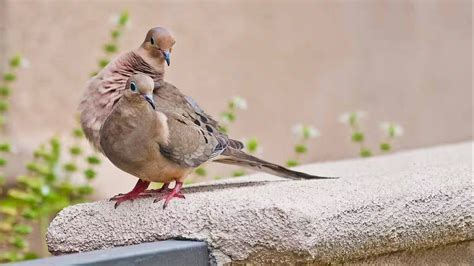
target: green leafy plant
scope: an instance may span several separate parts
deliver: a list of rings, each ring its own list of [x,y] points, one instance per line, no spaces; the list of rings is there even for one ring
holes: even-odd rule
[[[286,164],[288,167],[292,167],[300,165],[302,156],[308,153],[308,143],[310,139],[316,138],[320,136],[319,130],[314,127],[310,125],[302,124],[298,124],[293,126],[292,130],[294,134],[298,139],[298,140],[294,146],[294,153],[293,157],[287,160]]]
[[[54,137],[47,143],[39,146],[34,152],[34,159],[26,165],[27,173],[16,178],[17,184],[8,189],[6,197],[0,201],[0,214],[3,218],[0,227],[1,234],[0,241],[3,251],[0,255],[0,262],[6,262],[22,260],[33,258],[37,255],[29,251],[27,236],[35,224],[39,227],[41,237],[45,235],[47,226],[52,217],[63,208],[72,204],[85,201],[94,191],[91,182],[96,176],[96,168],[101,160],[93,155],[87,155],[83,148],[86,144],[83,135],[79,129],[73,129],[74,143],[65,148],[60,138]],[[42,256],[48,254],[44,245]],[[68,157],[68,161],[62,162]]]
[[[6,72],[2,74],[2,79],[0,83],[0,132],[2,139],[0,142],[0,167],[1,171],[0,178],[0,195],[3,190],[3,185],[5,184],[6,180],[3,169],[7,165],[7,160],[4,155],[8,154],[11,150],[11,145],[6,139],[4,135],[5,127],[7,120],[7,114],[9,110],[10,103],[9,102],[9,97],[11,93],[12,86],[17,77],[17,73],[19,68],[23,66],[27,65],[27,61],[19,53],[10,58],[8,67]]]
[[[115,54],[120,50],[118,45],[120,37],[122,36],[126,26],[129,22],[129,16],[128,11],[122,11],[114,20],[114,27],[110,33],[110,40],[102,46],[105,53],[105,55],[101,57],[98,61],[98,70],[91,73],[91,76],[94,76],[109,63],[114,54]]]
[[[380,124],[380,128],[384,134],[385,136],[384,135],[385,140],[380,143],[379,146],[380,151],[385,152],[389,152],[392,148],[392,144],[395,138],[402,136],[403,136],[404,132],[403,128],[398,124],[393,122],[383,122],[381,123]]]
[[[39,228],[41,237],[45,235],[47,226],[52,217],[63,208],[76,203],[85,201],[94,191],[91,183],[97,176],[97,167],[101,162],[99,155],[94,151],[89,150],[82,129],[78,126],[72,130],[72,144],[66,146],[60,138],[54,137],[47,143],[39,146],[34,152],[34,159],[26,165],[26,174],[16,177],[17,183],[6,191],[6,196],[0,200],[0,263],[18,261],[36,258],[38,254],[30,251],[28,236],[35,228]],[[15,71],[22,63],[22,56],[15,56],[10,61],[10,68],[3,76],[3,81],[0,87],[0,125],[2,129],[6,123],[5,115],[8,110],[8,104],[6,100],[11,91],[10,84],[17,79]],[[108,64],[110,59],[118,50],[118,41],[129,19],[128,12],[121,12],[111,32],[111,40],[104,45],[105,56],[98,61],[99,70]],[[0,153],[10,152],[10,145],[3,141],[0,145]],[[41,256],[48,255],[45,242],[42,238],[43,247]],[[7,160],[0,156],[0,166],[5,165]]]
[[[362,130],[360,124],[360,120],[366,117],[367,113],[363,111],[355,111],[342,114],[339,118],[340,123],[348,124],[351,130],[351,141],[359,145],[359,153],[360,157],[369,157],[374,154],[372,150],[365,143],[366,139],[366,135]],[[383,152],[387,152],[392,149],[392,145],[393,139],[402,135],[403,135],[403,128],[399,125],[395,123],[391,122],[383,122],[380,126],[386,135],[385,140],[379,144],[379,149]]]

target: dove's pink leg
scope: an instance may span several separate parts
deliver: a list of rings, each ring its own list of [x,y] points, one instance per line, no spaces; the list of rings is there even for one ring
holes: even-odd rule
[[[125,194],[120,194],[115,196],[110,199],[112,201],[116,201],[114,208],[115,207],[116,208],[123,202],[129,200],[133,201],[135,199],[139,198],[141,193],[147,189],[150,183],[151,182],[144,181],[140,179],[139,179],[136,184],[134,188],[129,192]]]
[[[176,181],[176,183],[173,189],[167,194],[166,194],[159,199],[158,198],[153,202],[157,202],[164,199],[165,201],[163,205],[163,208],[164,210],[172,198],[180,198],[185,199],[185,196],[180,192],[183,185],[183,182],[180,182]]]

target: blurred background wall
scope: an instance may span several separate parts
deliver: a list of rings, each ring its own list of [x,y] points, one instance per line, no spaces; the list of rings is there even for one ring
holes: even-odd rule
[[[170,29],[177,39],[170,67],[166,68],[166,79],[194,98],[211,114],[217,116],[231,96],[239,95],[248,100],[248,110],[238,112],[238,120],[230,129],[232,135],[238,138],[256,136],[264,148],[263,158],[282,163],[293,153],[293,145],[296,140],[291,131],[291,126],[298,123],[312,124],[321,131],[322,136],[309,142],[310,153],[303,162],[326,161],[358,156],[357,146],[352,144],[347,126],[338,122],[338,116],[345,111],[364,110],[369,114],[362,124],[370,144],[374,149],[383,136],[378,123],[386,120],[399,122],[405,128],[405,135],[393,144],[396,150],[428,146],[472,139],[472,1],[348,1],[120,1],[0,0],[0,52],[2,65],[10,55],[19,52],[28,59],[30,66],[20,72],[13,91],[8,133],[19,155],[26,160],[36,146],[55,134],[68,134],[75,123],[74,115],[85,84],[102,53],[101,47],[109,37],[112,16],[125,9],[130,12],[131,23],[120,42],[121,52],[138,47],[150,27],[161,25]],[[135,181],[106,163],[97,182],[101,192],[109,195],[128,190]],[[16,161],[10,170],[13,174],[22,171],[24,161]]]

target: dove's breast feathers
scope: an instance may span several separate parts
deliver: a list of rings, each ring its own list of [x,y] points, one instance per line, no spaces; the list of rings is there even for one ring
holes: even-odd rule
[[[144,101],[144,105],[134,106],[127,103],[126,99],[122,98],[105,121],[100,131],[100,144],[104,153],[110,160],[115,165],[121,169],[144,180],[158,182],[163,182],[186,175],[190,170],[172,162],[161,155],[160,149],[160,145],[165,144],[169,141],[169,130],[166,116],[162,113],[153,111]]]
[[[99,131],[102,125],[122,95],[127,79],[134,74],[143,73],[148,75],[153,78],[155,82],[161,82],[163,77],[163,73],[155,70],[138,55],[133,52],[129,52],[121,55],[106,66],[103,70],[89,80],[86,90],[79,106],[79,110],[81,114],[81,124],[86,136],[89,140],[97,149],[102,150],[100,146],[100,139]]]

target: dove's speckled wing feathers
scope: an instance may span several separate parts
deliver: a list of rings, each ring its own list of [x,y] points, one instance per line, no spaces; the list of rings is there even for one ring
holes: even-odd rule
[[[241,142],[233,140],[229,140],[227,136],[218,130],[218,123],[208,115],[189,97],[184,95],[175,87],[165,82],[154,90],[154,96],[157,107],[157,111],[164,113],[168,118],[169,134],[169,143],[166,145],[160,145],[161,154],[170,160],[184,167],[195,167],[214,158],[219,155],[229,146],[234,146],[239,149],[243,146]]]

